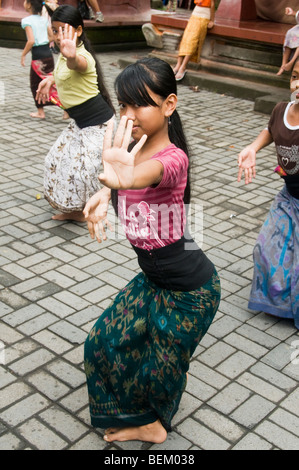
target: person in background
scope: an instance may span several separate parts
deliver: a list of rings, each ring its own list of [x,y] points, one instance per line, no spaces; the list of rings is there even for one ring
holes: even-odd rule
[[[176,12],[177,4],[177,0],[168,0],[166,8],[167,13],[168,12]]]
[[[97,175],[100,174],[102,145],[108,121],[114,121],[114,111],[109,94],[105,86],[100,65],[92,49],[84,30],[84,24],[79,10],[69,5],[64,5],[57,8],[54,12],[50,11],[53,37],[60,51],[55,68],[53,76],[47,78],[40,83],[37,93],[38,100],[42,102],[48,99],[50,91],[55,82],[57,89],[59,101],[72,119],[69,125],[58,138],[50,150],[45,160],[44,185],[44,196],[51,205],[61,213],[52,217],[57,220],[75,220],[79,222],[84,222],[83,209],[88,199],[101,188]]]
[[[299,149],[299,60],[294,65],[290,81],[291,101],[278,103],[274,109],[266,129],[262,130],[256,140],[241,151],[238,160],[239,166],[238,181],[240,181],[244,171],[246,185],[251,182],[256,173],[256,153],[261,149],[274,142],[276,149],[278,165],[275,170],[285,181],[284,186],[275,197],[266,220],[259,233],[253,253],[254,271],[252,285],[248,307],[253,310],[265,312],[272,315],[293,320],[296,328],[299,329]]]
[[[295,12],[292,8],[288,7],[285,10],[285,14],[289,16],[294,16],[296,19],[297,25],[296,25],[287,31],[284,42],[283,51],[282,63],[277,75],[282,75],[286,71],[291,71],[291,70],[299,55],[299,11]]]
[[[186,69],[188,64],[191,59],[198,61],[205,38],[206,38],[207,30],[213,27],[214,23],[215,9],[215,0],[195,0],[195,7],[189,20],[180,44],[177,62],[174,68],[174,71],[177,81],[181,81],[184,77],[186,73]]]
[[[46,8],[45,7],[45,3],[53,12],[58,6],[58,1],[56,0],[47,0],[43,2],[42,16],[46,17],[49,23],[51,22],[50,17]],[[58,53],[57,48],[56,50],[54,41],[51,41],[50,44],[50,48],[51,52],[55,54]]]
[[[36,99],[36,94],[39,84],[45,77],[53,72],[54,68],[54,60],[49,45],[49,39],[52,35],[51,27],[49,27],[47,18],[42,16],[42,12],[44,4],[43,0],[25,0],[24,7],[29,16],[22,19],[21,24],[26,33],[27,41],[21,56],[21,65],[25,67],[25,56],[31,51],[32,56],[30,72],[30,85],[32,94],[36,104],[37,111],[29,114],[32,118],[45,119],[44,106],[53,104],[49,101],[40,104]]]
[[[100,9],[99,5],[97,0],[86,0],[89,7],[89,9],[90,19],[94,19],[97,22],[104,22],[104,16]]]

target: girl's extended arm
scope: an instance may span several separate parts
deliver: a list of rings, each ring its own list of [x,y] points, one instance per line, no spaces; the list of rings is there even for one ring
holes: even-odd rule
[[[252,182],[252,177],[255,177],[256,173],[256,153],[261,149],[270,144],[273,140],[271,135],[267,129],[264,129],[259,135],[254,142],[249,145],[243,149],[240,153],[238,157],[239,172],[238,173],[238,182],[242,181],[241,180],[243,171],[244,171],[245,184]]]
[[[112,189],[141,189],[152,185],[157,184],[161,181],[163,174],[163,167],[162,163],[156,160],[148,160],[135,166],[135,158],[147,139],[145,134],[129,153],[127,150],[130,142],[133,122],[124,115],[121,119],[112,145],[113,121],[108,124],[103,147],[103,153],[102,157],[104,169],[104,173],[100,174],[99,178],[102,184]]]
[[[21,65],[24,66],[25,66],[25,57],[31,50],[35,42],[34,35],[31,27],[30,26],[26,26],[25,29],[27,40],[26,44],[22,53],[21,60]]]

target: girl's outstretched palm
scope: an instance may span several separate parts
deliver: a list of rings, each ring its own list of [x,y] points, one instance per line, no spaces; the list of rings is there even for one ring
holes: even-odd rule
[[[73,30],[74,28],[68,24],[65,24],[64,29],[63,31],[61,27],[59,29],[59,46],[61,54],[66,58],[73,59],[76,57],[77,34],[77,32],[74,33]]]
[[[239,169],[238,176],[238,182],[242,181],[241,180],[243,171],[244,171],[245,183],[246,184],[252,182],[252,177],[256,177],[256,152],[251,146],[247,146],[240,152],[238,160]]]
[[[133,186],[134,180],[135,157],[144,144],[147,138],[146,134],[143,136],[130,152],[128,152],[128,148],[131,138],[133,122],[125,116],[123,116],[120,121],[117,131],[115,135],[113,145],[112,144],[113,120],[109,123],[105,134],[102,158],[103,162],[104,172],[100,174],[99,179],[104,185],[112,189],[128,189]]]

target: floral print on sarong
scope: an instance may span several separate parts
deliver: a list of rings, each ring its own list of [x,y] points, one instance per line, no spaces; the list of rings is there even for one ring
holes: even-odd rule
[[[50,150],[45,160],[44,185],[44,196],[53,208],[65,213],[83,210],[88,199],[101,188],[98,178],[102,168],[101,159],[102,145],[107,123],[101,125],[88,127],[81,129],[77,126],[73,119],[68,126],[59,137]]]
[[[253,310],[262,311],[283,318],[290,318],[294,320],[295,325],[299,330],[299,200],[292,197],[284,187],[277,195],[271,207],[267,218],[258,236],[253,255],[254,261],[254,272],[251,292],[248,307]]]
[[[93,426],[103,428],[111,426],[130,426],[145,425],[159,419],[167,430],[171,430],[171,421],[178,408],[186,383],[186,375],[191,357],[196,347],[209,328],[217,311],[220,300],[220,283],[216,270],[211,279],[200,289],[188,292],[172,291],[158,287],[142,273],[138,274],[117,296],[110,306],[105,310],[92,329],[85,343],[85,367],[90,403],[91,422]]]

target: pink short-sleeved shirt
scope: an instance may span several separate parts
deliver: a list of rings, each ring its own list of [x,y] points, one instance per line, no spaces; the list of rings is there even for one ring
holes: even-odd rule
[[[164,168],[162,180],[157,186],[138,190],[118,190],[118,214],[128,240],[135,246],[147,250],[157,249],[175,242],[183,236],[186,219],[183,198],[187,180],[187,173],[189,162],[187,155],[173,144],[170,145],[153,156],[152,158],[160,161]]]

